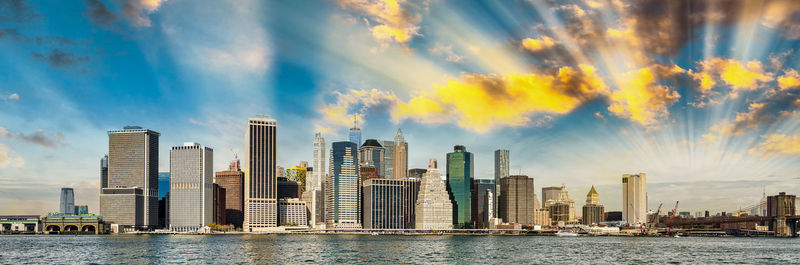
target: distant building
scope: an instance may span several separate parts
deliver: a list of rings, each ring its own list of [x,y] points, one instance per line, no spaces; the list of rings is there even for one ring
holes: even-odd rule
[[[204,147],[197,143],[188,142],[181,146],[172,147],[170,154],[170,221],[169,226],[171,231],[182,232],[194,232],[215,221],[214,220],[213,159],[213,150],[208,147]]]
[[[471,205],[472,201],[471,197],[472,191],[472,182],[474,178],[474,157],[472,153],[466,151],[465,147],[460,145],[456,145],[453,152],[447,154],[447,189],[453,204],[453,220],[455,228],[473,228],[473,223],[471,209]]]
[[[225,216],[226,224],[232,224],[236,228],[242,228],[244,216],[243,214],[244,206],[244,173],[238,166],[238,160],[226,171],[222,171],[216,172],[214,183],[225,189]]]
[[[284,172],[284,176],[287,180],[296,182],[300,183],[301,187],[301,192],[305,192],[307,184],[306,183],[307,180],[306,167],[297,166],[293,166],[293,167],[285,169]]]
[[[368,139],[358,149],[359,165],[366,167],[372,167],[376,168],[375,173],[380,177],[384,177],[383,174],[385,173],[384,166],[384,156],[385,150],[377,140],[373,139]]]
[[[325,141],[320,132],[315,134],[313,145],[313,171],[311,183],[311,188],[306,190],[309,196],[303,195],[303,200],[312,200],[307,202],[307,207],[310,208],[310,225],[315,226],[319,223],[325,223],[325,215],[324,184],[328,171],[326,166],[327,156],[325,149]]]
[[[247,128],[245,134],[245,158],[244,162],[245,180],[245,204],[243,230],[252,232],[265,231],[278,225],[278,208],[276,150],[277,120],[261,115],[248,119]]]
[[[334,142],[331,147],[329,169],[329,174],[327,178],[325,186],[326,210],[325,220],[328,228],[361,228],[361,198],[359,168],[357,164],[357,144],[352,142]]]
[[[647,220],[647,205],[646,174],[642,173],[637,175],[625,174],[622,176],[623,210],[623,219],[629,224],[646,224]]]
[[[590,190],[587,195],[586,203],[583,207],[582,224],[587,225],[598,225],[603,222],[604,212],[604,206],[599,204],[599,195],[592,185]]]
[[[159,133],[136,126],[127,126],[120,130],[113,130],[108,132],[109,139],[107,188],[101,189],[100,200],[100,214],[107,223],[120,225],[124,231],[128,228],[141,229],[148,229],[156,227],[158,223],[158,161]]]
[[[360,171],[359,169],[360,175],[360,180],[362,184],[366,182],[366,180],[370,179],[379,178],[378,173],[378,171],[376,167],[368,166],[360,166]]]
[[[535,194],[534,179],[524,175],[512,175],[501,179],[500,204],[501,217],[504,222],[521,224],[526,225],[534,225],[535,212],[538,207],[537,199]]]
[[[161,199],[170,191],[170,183],[169,181],[170,177],[170,173],[168,172],[159,172],[158,175],[158,183],[159,189],[158,198]]]
[[[473,221],[474,219],[476,229],[484,229],[489,228],[489,218],[493,217],[495,205],[494,197],[495,191],[494,179],[475,179],[473,183],[472,207]]]
[[[562,185],[559,192],[557,197],[553,198],[549,198],[544,204],[546,208],[550,211],[550,216],[552,220],[553,224],[561,226],[568,224],[574,224],[578,221],[575,215],[574,201],[570,199],[567,191],[564,184]]]
[[[426,169],[415,168],[413,169],[408,170],[408,174],[407,176],[408,178],[412,178],[421,179],[422,177],[427,171]]]
[[[22,215],[18,216],[12,215],[2,215],[0,218],[0,233],[28,233],[32,234],[42,232],[42,227],[39,215]]]
[[[325,206],[324,194],[324,190],[308,190],[302,194],[302,199],[306,204],[308,212],[309,225],[314,226],[320,223],[324,224]]]
[[[89,214],[89,212],[88,205],[75,205],[74,208],[74,214],[77,215],[85,215]]]
[[[281,226],[293,226],[308,227],[308,211],[307,207],[306,202],[296,198],[280,198],[279,201],[279,217],[278,217]]]
[[[169,194],[168,192],[165,196],[159,199],[159,219],[158,228],[168,228],[169,224]]]
[[[101,170],[100,176],[101,174],[100,186],[101,190],[108,187],[108,155],[106,154],[102,159],[101,157],[100,166]]]
[[[604,220],[608,222],[613,221],[621,221],[623,220],[622,217],[623,216],[621,211],[611,211],[609,212],[605,212],[604,215]]]
[[[226,217],[226,189],[219,185],[215,183],[213,186],[213,223],[221,225],[227,224]]]
[[[385,170],[383,174],[384,178],[394,178],[394,174],[393,171],[394,167],[393,163],[394,159],[394,140],[381,140],[380,143],[385,149],[384,154],[384,160]]]
[[[277,189],[277,199],[286,198],[297,198],[299,199],[302,195],[302,184],[298,182],[292,181],[287,180],[289,179],[283,178],[278,178]]]
[[[361,128],[358,127],[357,116],[354,116],[354,127],[350,128],[349,131],[348,137],[349,141],[356,144],[356,149],[360,148],[361,140],[361,136],[362,132]]]
[[[552,219],[550,218],[550,214],[549,209],[540,208],[535,210],[534,213],[533,225],[548,226],[552,225]]]
[[[399,128],[394,139],[393,156],[393,172],[394,176],[391,177],[394,179],[402,179],[408,177],[406,176],[408,169],[408,143],[404,139],[402,131]]]
[[[74,215],[75,213],[74,196],[74,192],[73,188],[61,188],[60,203],[60,213],[66,215]]]
[[[501,214],[499,209],[500,209],[499,199],[502,191],[500,186],[501,184],[501,179],[509,176],[510,161],[509,154],[509,150],[500,149],[494,151],[494,174],[495,192],[493,200],[495,204],[492,217],[500,218]]]
[[[430,159],[428,169],[422,178],[416,203],[415,229],[424,230],[441,230],[453,228],[453,206],[445,184],[441,179],[441,173],[437,167],[437,163],[435,159]]]
[[[558,187],[554,186],[552,187],[543,187],[542,190],[542,200],[541,202],[545,208],[548,206],[546,203],[548,200],[555,200],[561,195],[559,195],[561,191],[561,187]]]

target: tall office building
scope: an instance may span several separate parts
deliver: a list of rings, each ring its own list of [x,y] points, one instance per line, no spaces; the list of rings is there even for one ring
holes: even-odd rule
[[[323,183],[327,172],[326,167],[326,162],[325,141],[319,132],[315,134],[313,145],[313,177],[311,182],[312,184],[311,190],[323,190]]]
[[[455,228],[470,228],[473,226],[472,213],[472,199],[471,199],[474,175],[474,157],[472,153],[466,151],[465,147],[460,145],[456,145],[453,152],[447,154],[447,189],[453,204],[453,222]]]
[[[232,166],[226,171],[222,171],[216,172],[214,183],[225,189],[225,219],[227,224],[231,224],[238,228],[242,228],[244,216],[243,214],[244,206],[244,173],[238,166],[238,161],[231,163]]]
[[[524,175],[513,175],[501,179],[500,203],[500,217],[506,222],[527,225],[531,225],[535,224],[535,215],[538,208],[535,192],[534,183],[534,179]]]
[[[586,203],[583,207],[582,224],[587,225],[599,225],[603,222],[604,210],[604,206],[599,204],[599,195],[593,185],[587,195]]]
[[[245,205],[243,231],[265,231],[278,225],[277,185],[276,144],[277,120],[261,115],[248,119],[245,137],[245,164],[244,168],[245,180]]]
[[[629,174],[624,174],[622,177],[623,213],[623,218],[627,223],[633,225],[638,224],[642,225],[647,223],[647,201],[646,178],[646,174],[641,173],[637,175]]]
[[[360,166],[373,167],[376,169],[376,173],[380,178],[384,177],[385,169],[384,158],[385,150],[377,140],[373,139],[368,139],[361,146],[358,150],[359,164]]]
[[[543,187],[542,190],[542,203],[545,208],[549,206],[548,201],[557,200],[561,191],[561,187],[558,187],[554,186],[552,187]]]
[[[356,144],[356,148],[360,147],[361,141],[361,137],[362,129],[358,127],[357,116],[354,115],[354,127],[350,128],[349,131],[348,137],[349,141],[354,143]]]
[[[226,189],[215,183],[212,184],[213,198],[213,203],[212,209],[213,207],[213,222],[219,225],[227,224],[226,215]]]
[[[116,223],[125,229],[129,228],[138,229],[149,229],[158,226],[158,163],[159,159],[158,150],[160,133],[136,126],[127,126],[120,130],[113,130],[108,132],[109,139],[107,188],[102,189],[100,197],[100,213],[106,223]]]
[[[393,156],[393,172],[394,176],[391,177],[394,179],[402,179],[407,177],[408,163],[408,143],[404,139],[402,131],[399,128],[394,139]]]
[[[361,203],[360,180],[359,171],[357,163],[357,144],[353,142],[348,141],[346,142],[336,142],[332,143],[330,155],[329,172],[325,186],[326,213],[325,220],[328,228],[361,228]]]
[[[74,192],[73,188],[61,188],[60,201],[60,213],[64,215],[75,215]]]
[[[500,193],[502,192],[500,185],[501,185],[501,179],[509,176],[509,171],[510,165],[509,150],[502,149],[494,150],[494,180],[495,186],[494,202],[499,202]],[[501,215],[499,211],[499,203],[495,203],[495,207],[493,211],[494,215],[493,217],[499,218]]]
[[[301,192],[305,192],[307,188],[307,176],[305,167],[293,166],[284,170],[284,176],[288,181],[292,181],[300,183],[301,187]]]
[[[473,221],[474,219],[476,229],[484,229],[489,228],[489,221],[491,217],[494,217],[495,202],[494,200],[496,191],[495,190],[496,187],[493,179],[475,179],[473,184],[472,207]]]
[[[427,171],[427,169],[415,168],[408,170],[408,174],[407,176],[408,178],[412,178],[421,179],[424,173],[425,174]]]
[[[191,232],[196,231],[208,224],[214,222],[214,201],[213,178],[213,150],[208,147],[204,147],[197,143],[188,142],[181,146],[172,147],[170,154],[170,209],[169,226],[171,231],[182,232]]]
[[[406,186],[403,182],[407,180],[387,179],[369,179],[363,185],[364,210],[363,217],[363,226],[367,229],[406,229],[405,217],[407,204],[405,198],[408,194],[405,190]]]
[[[108,155],[106,154],[101,160],[100,162],[101,174],[100,186],[101,190],[108,187]]]
[[[575,215],[574,200],[570,199],[567,191],[565,185],[562,184],[557,195],[554,197],[548,197],[547,201],[544,203],[546,209],[550,210],[550,216],[553,222],[561,226],[567,224],[572,224],[577,223],[577,219]]]
[[[442,175],[437,167],[437,160],[432,158],[429,162],[428,170],[422,177],[420,186],[415,206],[415,229],[424,230],[436,230],[451,229],[453,226],[453,206],[448,193],[444,182],[441,178]]]
[[[385,169],[383,175],[386,178],[390,178],[390,179],[394,178],[393,170],[394,168],[393,162],[394,160],[394,140],[383,140],[379,142],[385,148],[384,155],[384,161]]]

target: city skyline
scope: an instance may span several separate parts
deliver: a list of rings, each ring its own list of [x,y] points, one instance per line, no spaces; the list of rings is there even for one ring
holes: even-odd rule
[[[320,131],[328,144],[346,140],[355,115],[364,139],[391,139],[400,127],[408,147],[408,169],[424,168],[430,157],[442,162],[455,145],[465,145],[475,157],[475,179],[494,179],[493,150],[510,150],[509,173],[529,175],[538,187],[566,185],[569,192],[581,195],[594,184],[607,211],[621,210],[620,174],[644,172],[648,175],[648,210],[680,199],[682,209],[728,211],[758,203],[765,188],[769,194],[799,191],[798,137],[796,95],[798,77],[796,23],[790,19],[799,8],[788,1],[774,1],[756,7],[732,3],[728,9],[702,5],[656,3],[652,10],[695,11],[700,20],[684,25],[670,15],[649,17],[644,5],[624,1],[624,9],[606,1],[575,1],[557,5],[540,2],[482,3],[438,1],[421,3],[401,1],[395,6],[343,1],[310,2],[299,1],[267,3],[252,1],[203,3],[203,10],[186,1],[154,1],[149,5],[134,5],[129,13],[113,1],[56,2],[21,1],[22,5],[6,9],[14,19],[0,21],[0,68],[6,73],[0,79],[0,186],[1,214],[40,214],[58,210],[58,189],[68,187],[75,189],[75,201],[99,211],[100,171],[97,160],[108,152],[106,132],[134,124],[160,133],[159,172],[169,172],[169,147],[197,141],[216,150],[213,171],[223,171],[236,153],[242,155],[246,118],[258,114],[269,114],[281,123],[276,142],[277,165],[287,167],[312,159],[314,133]],[[529,96],[519,91],[542,92]],[[706,15],[721,13],[725,19]]]

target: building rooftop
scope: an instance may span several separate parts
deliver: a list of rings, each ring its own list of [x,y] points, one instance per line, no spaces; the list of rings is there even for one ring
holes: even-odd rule
[[[384,147],[377,141],[379,140],[373,139],[367,139],[362,146],[363,147]]]

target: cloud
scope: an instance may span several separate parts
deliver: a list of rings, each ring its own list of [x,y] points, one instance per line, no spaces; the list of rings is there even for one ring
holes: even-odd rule
[[[618,117],[628,119],[648,128],[653,128],[657,127],[662,119],[669,116],[669,107],[680,99],[679,93],[669,86],[661,84],[661,80],[667,78],[671,78],[686,71],[677,66],[670,67],[657,65],[624,73],[618,82],[619,89],[611,94],[610,99],[611,103],[608,109],[611,113]]]
[[[20,34],[18,30],[13,28],[8,28],[0,30],[0,40],[1,40],[5,38],[18,42],[24,41],[28,38],[21,34]]]
[[[785,71],[784,75],[781,76],[777,78],[778,85],[781,90],[784,90],[796,88],[800,87],[800,75],[797,71],[792,69],[789,69]]]
[[[107,8],[105,4],[99,0],[85,0],[87,7],[83,14],[87,17],[94,23],[98,24],[105,27],[110,27],[117,19],[117,15],[113,12]]]
[[[798,23],[797,16],[800,11],[800,3],[793,0],[772,0],[764,4],[761,24],[767,27],[781,30],[784,36],[791,39],[796,39],[800,38],[800,23]]]
[[[52,148],[56,148],[65,144],[62,143],[64,136],[62,133],[49,134],[44,131],[40,129],[30,135],[26,135],[22,133],[14,134],[10,133],[6,128],[0,126],[0,138],[12,138],[39,145]]]
[[[524,126],[530,124],[532,115],[567,114],[584,103],[607,93],[606,86],[593,67],[581,64],[577,69],[567,66],[559,68],[555,74],[519,74],[497,75],[464,74],[458,79],[451,79],[444,85],[438,85],[431,91],[426,91],[406,102],[398,102],[392,116],[395,123],[409,118],[424,123],[440,123],[455,121],[460,127],[481,133],[487,132],[499,126]]]
[[[79,56],[72,53],[66,52],[59,49],[55,49],[50,51],[50,53],[42,54],[44,53],[33,53],[34,58],[47,63],[55,67],[66,67],[81,63],[89,62],[89,56]]]
[[[374,38],[382,43],[386,44],[394,42],[404,45],[408,44],[414,36],[421,36],[418,25],[422,19],[421,14],[413,12],[412,5],[405,0],[338,0],[339,5],[348,10],[353,10],[366,16],[365,20],[371,31]],[[371,27],[371,23],[377,24]]]
[[[437,44],[433,47],[432,47],[428,50],[430,54],[443,58],[447,61],[452,62],[459,62],[463,59],[461,55],[456,54],[453,50],[452,45],[445,45]]]
[[[151,21],[149,15],[155,12],[166,0],[117,0],[122,3],[122,14],[136,26],[141,27],[147,27],[151,26]]]
[[[10,167],[19,168],[23,167],[25,162],[23,158],[18,156],[12,156],[13,151],[9,149],[4,145],[0,143],[0,168],[5,168]]]
[[[800,135],[795,135],[769,134],[767,135],[761,135],[762,141],[752,148],[748,150],[748,153],[764,156],[796,155],[800,154]]]
[[[542,37],[537,39],[531,38],[527,38],[523,39],[521,43],[523,48],[529,51],[537,52],[549,49],[553,47],[557,44],[555,40],[547,36]]]
[[[697,71],[690,71],[689,74],[698,84],[697,89],[700,94],[699,98],[692,105],[698,107],[702,107],[709,103],[720,103],[719,94],[724,98],[736,98],[743,91],[753,91],[763,87],[765,83],[771,82],[774,78],[774,74],[767,71],[760,61],[754,60],[746,62],[734,59],[716,58],[710,58],[697,63]]]
[[[333,92],[335,99],[333,103],[323,105],[318,111],[322,118],[316,122],[316,130],[322,132],[330,131],[335,126],[352,126],[354,121],[354,116],[360,121],[364,121],[364,118],[370,110],[392,109],[398,100],[396,95],[392,92],[383,91],[374,88],[370,90],[351,89],[344,92],[336,91]]]
[[[34,11],[32,6],[24,0],[5,0],[0,2],[0,22],[9,21],[13,21],[19,23],[25,22],[43,17],[43,15],[39,14]]]
[[[21,99],[19,94],[17,93],[13,93],[7,97],[9,98],[7,99],[12,100],[17,100],[17,101]]]

